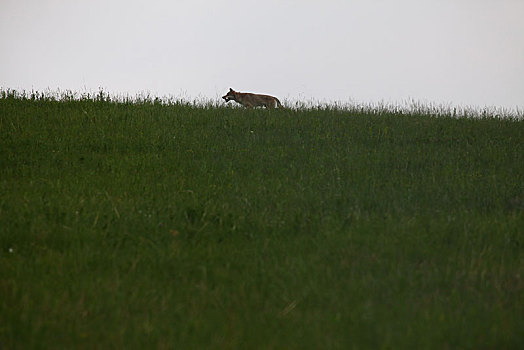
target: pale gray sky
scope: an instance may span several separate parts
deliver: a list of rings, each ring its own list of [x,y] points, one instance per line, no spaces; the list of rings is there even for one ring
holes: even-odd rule
[[[524,107],[524,0],[407,0],[299,1],[273,0],[257,1],[143,0],[0,0],[0,87],[14,89],[96,91],[100,87],[113,94],[133,94],[150,91],[151,95],[218,98],[231,86],[238,90],[273,94],[283,99],[301,100],[354,101],[366,103],[399,102],[411,99],[429,102],[471,106]]]

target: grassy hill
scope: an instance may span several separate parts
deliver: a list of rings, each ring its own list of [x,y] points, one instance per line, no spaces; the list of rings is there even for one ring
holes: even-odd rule
[[[524,343],[524,121],[491,117],[456,118],[452,116],[329,107],[274,110],[231,108],[147,99],[114,101],[105,96],[53,99],[43,95],[23,96],[4,90],[0,96],[0,348],[275,348],[298,349],[343,348],[472,348],[518,348]]]

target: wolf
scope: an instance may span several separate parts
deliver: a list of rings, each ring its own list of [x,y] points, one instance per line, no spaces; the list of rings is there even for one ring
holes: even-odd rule
[[[227,94],[221,97],[227,102],[231,100],[235,101],[245,107],[249,108],[262,106],[271,109],[276,107],[283,108],[283,107],[279,100],[275,97],[267,95],[248,93],[243,93],[235,91],[231,88],[230,88]]]

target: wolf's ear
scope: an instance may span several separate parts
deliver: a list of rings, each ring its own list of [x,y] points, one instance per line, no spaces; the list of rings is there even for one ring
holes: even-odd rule
[[[231,87],[229,90],[230,92],[234,92],[234,91]]]

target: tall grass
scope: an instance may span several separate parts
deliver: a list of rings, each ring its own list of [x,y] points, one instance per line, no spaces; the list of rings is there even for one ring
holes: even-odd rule
[[[65,97],[33,92],[24,94],[4,90],[0,94],[0,346],[7,348],[107,347],[144,348],[519,348],[524,340],[524,256],[521,249],[524,238],[524,129],[522,119],[482,115],[470,118],[426,111],[324,105],[273,110],[232,108],[214,104],[148,97],[117,98],[104,94]]]

